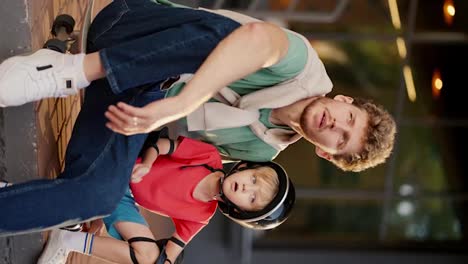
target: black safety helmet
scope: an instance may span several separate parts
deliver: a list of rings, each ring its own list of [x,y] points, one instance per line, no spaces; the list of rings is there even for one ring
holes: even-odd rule
[[[219,196],[224,200],[218,202],[219,207],[223,214],[234,221],[245,227],[258,230],[265,230],[275,228],[286,220],[289,216],[295,202],[295,189],[285,170],[278,164],[274,162],[248,162],[243,161],[236,163],[232,168],[220,182],[220,192]],[[252,212],[243,210],[230,201],[223,193],[222,186],[224,179],[236,172],[248,169],[253,169],[264,166],[272,168],[277,174],[279,185],[278,191],[276,195],[269,204],[268,204],[261,210]],[[244,165],[245,163],[245,167],[240,167]]]

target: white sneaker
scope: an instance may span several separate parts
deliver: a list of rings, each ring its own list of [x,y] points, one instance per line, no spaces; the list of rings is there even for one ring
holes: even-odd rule
[[[82,79],[84,75],[82,67],[83,54],[77,55],[64,54],[47,49],[41,49],[30,55],[26,56],[16,56],[8,59],[0,64],[0,107],[21,105],[30,102],[39,100],[43,98],[56,97],[64,97],[72,94],[76,94],[83,83]],[[81,76],[81,80],[78,80],[77,76]],[[81,72],[76,71],[80,67]]]
[[[66,248],[63,237],[68,231],[58,230],[52,230],[49,235],[46,247],[44,249],[42,254],[38,260],[37,264],[65,264],[69,253],[73,250],[72,249]]]

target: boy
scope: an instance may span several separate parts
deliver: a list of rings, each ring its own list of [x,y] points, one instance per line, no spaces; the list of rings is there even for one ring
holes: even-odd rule
[[[246,227],[256,229],[271,229],[285,221],[291,211],[295,198],[294,188],[283,169],[274,162],[258,163],[238,162],[228,174],[224,173],[219,153],[214,146],[187,138],[180,137],[177,141],[162,138],[145,151],[143,156],[134,167],[130,186],[135,200],[128,191],[112,215],[104,219],[109,234],[116,239],[60,230],[52,231],[48,244],[38,263],[65,263],[69,251],[77,251],[93,255],[119,263],[174,263],[186,244],[206,225],[215,212],[218,205],[221,211],[232,220]],[[135,201],[147,209],[172,218],[176,231],[164,247],[159,248],[149,228],[135,205]],[[116,240],[122,238],[128,242]]]

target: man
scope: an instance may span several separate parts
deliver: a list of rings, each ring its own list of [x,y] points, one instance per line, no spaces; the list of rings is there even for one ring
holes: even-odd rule
[[[344,170],[358,171],[382,163],[391,152],[395,131],[395,123],[388,113],[373,104],[341,95],[331,99],[323,96],[331,90],[332,85],[320,60],[306,39],[296,33],[228,11],[219,11],[221,15],[205,10],[177,8],[146,0],[116,0],[99,13],[92,24],[88,36],[88,54],[66,55],[48,50],[40,50],[29,56],[12,58],[0,64],[0,106],[17,105],[47,97],[68,96],[89,85],[84,102],[67,149],[65,169],[59,180],[20,184],[0,190],[0,210],[10,213],[0,221],[0,231],[4,233],[26,232],[64,225],[111,213],[123,195],[131,173],[132,166],[146,137],[146,133],[171,122],[171,133],[193,137],[214,144],[226,157],[256,161],[271,160],[285,147],[303,137],[314,144],[318,155],[331,161]],[[102,188],[104,181],[108,188]]]

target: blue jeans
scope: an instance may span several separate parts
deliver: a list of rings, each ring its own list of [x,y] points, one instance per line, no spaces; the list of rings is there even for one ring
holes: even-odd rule
[[[164,97],[164,92],[159,89],[160,84],[168,78],[184,73],[194,73],[218,42],[240,25],[229,19],[203,11],[181,8],[174,8],[156,4],[148,0],[115,0],[95,18],[88,34],[88,52],[99,51],[108,78],[92,82],[86,90],[85,100],[77,120],[67,149],[65,170],[54,180],[37,180],[4,188],[0,192],[0,235],[17,234],[45,230],[81,222],[111,214],[126,192],[134,163],[147,135],[124,136],[106,129],[104,113],[109,105],[121,101],[137,106],[141,106]]]

